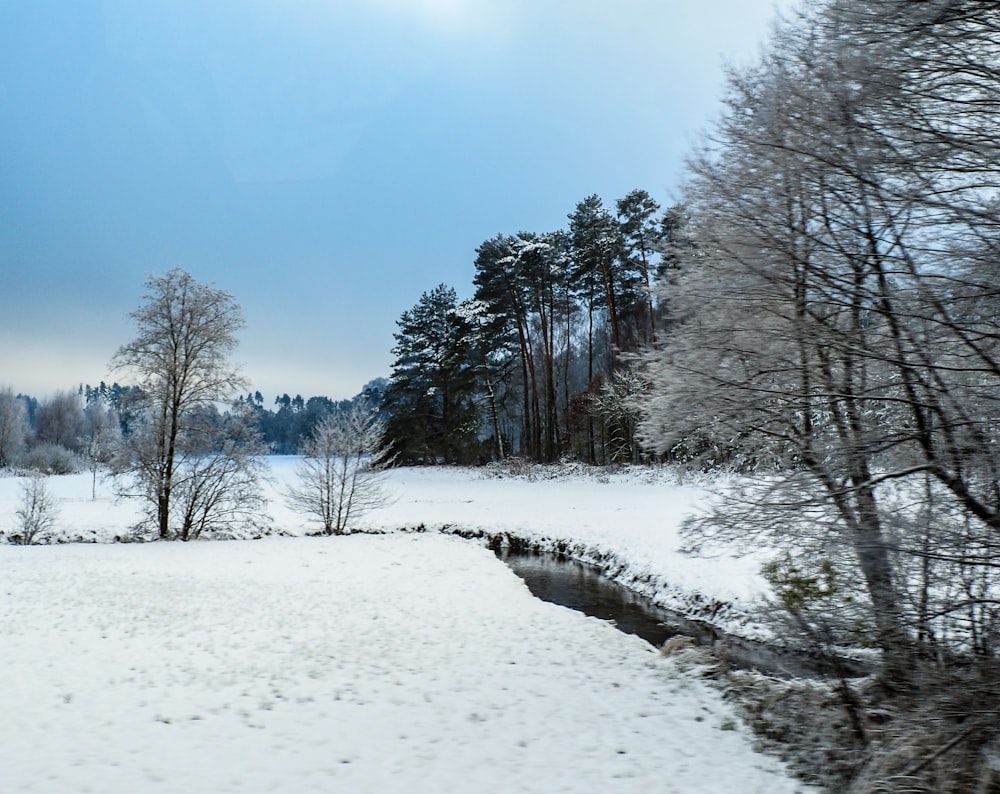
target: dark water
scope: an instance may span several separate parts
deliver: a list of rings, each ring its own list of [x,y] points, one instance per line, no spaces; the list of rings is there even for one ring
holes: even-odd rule
[[[771,675],[812,677],[830,675],[833,671],[830,661],[802,652],[771,648],[765,644],[728,635],[701,621],[688,620],[681,615],[657,606],[644,597],[604,576],[599,569],[555,554],[505,549],[495,552],[527,585],[535,596],[545,601],[558,604],[613,623],[621,631],[636,635],[658,648],[670,637],[680,634],[691,637],[699,645],[710,647],[717,657],[736,667],[757,669]],[[852,662],[842,661],[849,675],[859,675],[867,672]]]
[[[638,636],[657,647],[661,646],[666,639],[679,633],[679,629],[668,622],[672,616],[643,597],[603,576],[599,570],[576,561],[550,554],[506,551],[498,554],[517,575],[524,580],[533,594],[542,600],[558,604],[613,623],[621,631]]]

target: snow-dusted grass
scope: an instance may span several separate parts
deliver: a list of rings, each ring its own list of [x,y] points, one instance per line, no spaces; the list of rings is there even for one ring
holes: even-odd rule
[[[330,792],[557,792],[789,792],[799,789],[776,760],[752,752],[751,739],[716,692],[635,637],[623,635],[605,623],[532,598],[522,582],[481,545],[430,532],[321,538],[277,537],[255,541],[0,547],[0,667],[5,673],[4,719],[0,720],[0,791],[49,792]],[[569,475],[543,481],[490,478],[475,470],[405,469],[392,472],[386,482],[394,500],[360,522],[371,529],[456,527],[578,542],[585,548],[606,549],[641,571],[722,597],[750,598],[758,585],[753,568],[740,561],[695,562],[677,553],[676,525],[701,492],[648,478]],[[139,518],[135,504],[115,502],[106,482],[92,501],[86,474],[48,480],[58,508],[57,529],[63,537],[108,540],[121,535]],[[0,477],[0,530],[10,531],[20,494],[19,478]],[[275,525],[295,535],[305,532],[303,521],[275,498],[270,507]],[[276,495],[295,461],[275,458],[271,491]]]

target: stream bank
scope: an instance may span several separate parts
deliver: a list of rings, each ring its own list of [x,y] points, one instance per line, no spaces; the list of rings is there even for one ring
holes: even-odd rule
[[[810,653],[789,648],[774,648],[764,643],[729,634],[703,621],[689,619],[680,614],[656,605],[652,601],[605,576],[600,569],[562,555],[533,551],[522,551],[501,548],[493,550],[526,584],[536,597],[612,623],[621,631],[639,636],[657,648],[676,635],[688,636],[699,646],[708,648],[717,659],[735,668],[752,669],[777,677],[826,677],[835,674],[831,661]],[[860,676],[869,672],[854,660],[840,660],[851,675]]]
[[[743,636],[721,628],[711,618],[724,617],[723,623],[750,622],[750,616],[741,616],[734,605],[709,599],[697,593],[689,594],[681,601],[691,608],[683,612],[656,603],[646,594],[663,583],[630,575],[627,563],[606,552],[554,539],[531,540],[509,532],[493,533],[445,525],[438,528],[443,533],[482,541],[524,581],[535,596],[610,622],[625,633],[635,634],[659,649],[667,639],[679,635],[691,638],[697,646],[708,649],[716,659],[734,668],[747,669],[782,678],[826,678],[836,675],[834,661],[817,653]],[[871,673],[873,668],[862,660],[841,657],[836,661],[847,676],[860,677]],[[432,531],[421,524],[410,531],[423,532]]]

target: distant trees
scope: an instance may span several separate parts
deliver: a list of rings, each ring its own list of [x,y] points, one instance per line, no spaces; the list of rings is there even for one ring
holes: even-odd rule
[[[0,468],[10,467],[17,462],[26,445],[29,432],[29,426],[26,406],[24,400],[14,394],[10,387],[0,388]]]
[[[78,397],[72,392],[61,392],[40,403],[33,398],[14,394],[8,387],[0,391],[0,468],[16,467],[51,474],[64,474],[79,470],[81,463],[77,454],[81,447],[80,433],[83,427],[82,409]]]
[[[101,468],[112,465],[123,449],[123,441],[141,428],[145,398],[141,387],[102,382],[97,386],[85,385],[41,399],[15,393],[9,388],[0,389],[0,449],[6,450],[0,457],[0,468],[18,468],[53,474],[69,473],[87,468],[93,476],[95,494],[97,476]],[[227,407],[220,404],[213,408],[214,423],[228,422],[237,416],[259,435],[265,454],[296,454],[303,440],[322,419],[338,411],[345,411],[362,401],[378,409],[388,380],[377,378],[365,385],[360,393],[351,399],[335,401],[323,395],[309,397],[280,395],[273,401],[277,410],[267,409],[263,395],[258,391],[239,397],[234,405]]]
[[[237,344],[236,333],[244,327],[242,312],[230,294],[198,282],[183,270],[175,269],[147,280],[143,304],[132,313],[138,336],[117,351],[112,365],[136,378],[142,396],[136,425],[125,439],[124,471],[131,474],[149,508],[149,516],[159,538],[193,539],[205,529],[247,518],[245,513],[232,508],[234,488],[245,498],[253,492],[255,480],[251,453],[260,450],[259,437],[216,421],[216,404],[230,400],[244,382],[229,360]]]
[[[75,391],[61,391],[40,403],[36,412],[35,429],[37,440],[65,447],[72,450],[78,450],[83,430],[83,419],[81,399]]]
[[[366,403],[358,402],[324,418],[312,430],[300,449],[301,458],[295,484],[289,487],[286,496],[289,506],[318,520],[325,535],[342,534],[347,530],[350,521],[384,502],[386,498],[381,482],[381,471],[392,458],[392,452],[383,442],[383,426],[376,412]]]
[[[321,395],[304,398],[297,393],[293,398],[287,393],[280,394],[273,401],[274,409],[267,407],[264,395],[258,391],[239,397],[239,404],[247,409],[269,453],[278,454],[296,454],[304,441],[311,435],[315,427],[327,417],[339,412],[348,410],[359,403],[364,403],[375,409],[381,404],[386,378],[376,378],[365,385],[359,393],[351,398],[337,401]]]
[[[117,418],[120,430],[123,435],[128,435],[142,399],[141,389],[135,385],[123,385],[116,382],[109,385],[102,381],[95,388],[87,384],[80,387],[80,392],[87,407],[97,404],[102,405]]]

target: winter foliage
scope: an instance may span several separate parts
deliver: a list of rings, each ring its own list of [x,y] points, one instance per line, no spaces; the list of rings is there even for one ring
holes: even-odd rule
[[[664,209],[644,190],[635,190],[608,206],[595,194],[576,203],[564,229],[496,234],[475,249],[469,300],[444,283],[424,293],[397,321],[392,372],[352,400],[280,395],[271,410],[231,363],[244,317],[233,297],[177,269],[149,279],[143,302],[132,315],[136,334],[113,358],[127,384],[60,392],[42,401],[0,389],[0,470],[54,474],[89,469],[92,499],[97,500],[99,472],[112,467],[120,494],[143,505],[129,538],[244,537],[266,533],[263,453],[300,453],[297,477],[282,493],[286,507],[329,535],[345,534],[386,505],[382,471],[389,465],[497,464],[490,472],[532,471],[533,463],[631,464],[665,462],[690,475],[714,477],[720,494],[684,520],[686,550],[706,554],[724,548],[761,556],[760,581],[770,587],[772,631],[829,659],[840,673],[833,692],[844,712],[831,741],[842,743],[824,782],[845,792],[992,791],[998,784],[1000,681],[1000,456],[1000,284],[995,273],[1000,240],[1000,5],[974,0],[808,0],[780,21],[757,63],[729,70],[725,112],[691,157],[682,202]],[[56,516],[44,479],[26,479],[9,540],[26,545],[49,540]],[[861,686],[838,665],[845,648],[877,652],[879,675]],[[828,702],[805,686],[786,693],[796,704]]]
[[[1000,236],[997,173],[1000,9],[993,3],[811,2],[779,26],[759,64],[730,74],[727,112],[693,162],[685,200],[689,246],[678,253],[676,274],[657,288],[670,330],[644,358],[641,437],[647,448],[698,468],[728,468],[753,477],[691,529],[696,536],[740,538],[786,549],[767,572],[792,629],[819,648],[868,642],[882,651],[882,685],[890,692],[922,693],[956,717],[941,719],[941,741],[924,764],[906,751],[913,705],[895,700],[902,713],[877,744],[859,716],[855,732],[868,766],[853,790],[986,791],[996,780],[986,747],[1000,730],[995,719],[969,721],[968,702],[947,701],[948,681],[989,698],[998,678],[995,662],[1000,625],[997,603],[1000,513],[996,397],[1000,383],[995,262]]]

